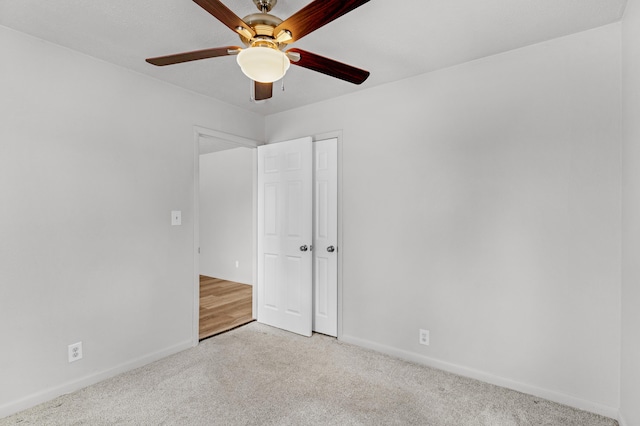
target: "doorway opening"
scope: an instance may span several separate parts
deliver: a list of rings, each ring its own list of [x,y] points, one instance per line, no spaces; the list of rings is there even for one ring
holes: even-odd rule
[[[202,256],[200,228],[205,218],[201,217],[200,206],[200,160],[201,152],[204,154],[234,150],[238,148],[246,148],[252,155],[252,162],[251,171],[246,174],[251,176],[252,190],[251,225],[246,227],[251,229],[252,240],[251,245],[251,314],[252,320],[257,319],[258,283],[257,279],[258,273],[258,243],[257,239],[258,211],[258,162],[257,147],[263,143],[241,137],[195,126],[194,169],[194,265],[193,296],[194,300],[193,321],[193,346],[197,345],[199,341],[200,321],[200,296],[201,270],[200,265]],[[337,329],[329,334],[341,339],[342,307],[342,253],[338,248],[342,246],[341,181],[340,153],[341,149],[341,132],[338,131],[315,136],[314,141],[322,141],[328,139],[336,139],[337,149],[335,156],[337,160],[337,235],[337,247],[332,243],[324,248],[329,253],[337,253],[337,270],[330,275],[337,274],[337,311],[332,315],[336,317]],[[226,279],[213,273],[204,273],[203,282],[210,278],[215,278],[227,281],[234,281],[234,279]],[[229,182],[228,178],[220,177],[219,180]],[[233,265],[237,268],[237,260],[233,260]],[[229,267],[229,258],[225,265]]]
[[[194,223],[194,345],[201,340],[250,322],[254,320],[255,246],[255,175],[256,163],[255,148],[259,142],[212,130],[196,127],[195,132],[194,180],[195,184],[194,205],[195,218]]]

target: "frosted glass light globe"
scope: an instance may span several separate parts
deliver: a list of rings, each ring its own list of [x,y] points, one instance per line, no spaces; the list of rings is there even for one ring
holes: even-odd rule
[[[240,66],[243,73],[252,80],[263,83],[270,83],[278,80],[283,77],[290,66],[290,59],[282,52],[273,48],[257,46],[259,47],[252,47],[242,50],[237,56],[237,61]]]

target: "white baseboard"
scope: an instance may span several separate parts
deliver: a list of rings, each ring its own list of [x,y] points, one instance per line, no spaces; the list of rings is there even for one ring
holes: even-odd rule
[[[618,420],[619,426],[630,426],[630,425],[626,420],[622,412],[619,412],[618,416]]]
[[[488,373],[428,357],[415,353],[399,349],[363,339],[343,334],[340,340],[352,344],[376,351],[402,359],[453,373],[524,393],[532,395],[555,402],[615,419],[619,418],[620,414],[618,409],[558,392],[518,382]]]
[[[155,361],[174,354],[189,348],[193,347],[193,341],[189,340],[170,347],[135,359],[116,366],[107,370],[86,376],[80,378],[54,387],[42,390],[22,398],[0,406],[0,419],[53,399],[59,396],[73,392],[117,375],[143,366]]]

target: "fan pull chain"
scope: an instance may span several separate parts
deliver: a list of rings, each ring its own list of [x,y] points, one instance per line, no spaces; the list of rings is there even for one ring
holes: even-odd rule
[[[285,89],[284,78],[282,78],[281,81],[281,91],[283,91],[284,93]]]

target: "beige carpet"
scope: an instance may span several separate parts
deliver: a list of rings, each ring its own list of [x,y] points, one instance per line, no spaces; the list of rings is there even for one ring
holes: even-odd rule
[[[492,425],[573,425],[577,426],[616,425],[616,421],[520,393],[396,359],[318,335],[308,339],[255,323],[245,326],[204,341],[197,347],[1,420],[0,425],[302,425]]]

